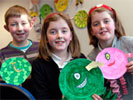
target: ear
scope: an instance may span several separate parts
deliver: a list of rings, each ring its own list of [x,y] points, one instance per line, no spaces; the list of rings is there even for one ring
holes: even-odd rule
[[[32,19],[30,22],[30,27],[32,28],[34,24],[34,21]]]
[[[7,25],[4,25],[4,27],[9,33],[9,29]]]

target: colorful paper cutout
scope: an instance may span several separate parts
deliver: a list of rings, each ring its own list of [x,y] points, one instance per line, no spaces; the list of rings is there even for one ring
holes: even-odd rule
[[[96,60],[97,61],[104,63],[104,66],[100,67],[101,70],[103,74],[104,78],[109,79],[117,79],[123,76],[124,74],[127,70],[126,65],[128,62],[128,60],[126,54],[122,51],[116,48],[107,48],[103,50],[97,55]]]
[[[80,28],[83,28],[87,26],[87,17],[88,15],[86,11],[85,10],[82,10],[78,11],[74,17],[74,21],[76,26]]]
[[[93,100],[91,96],[94,94],[98,94],[99,95],[104,94],[104,80],[101,70],[98,68],[100,67],[94,68],[89,71],[86,68],[86,66],[91,63],[91,61],[87,59],[80,59],[82,58],[73,60],[66,65],[62,70],[59,77],[59,85],[62,92],[64,96],[67,100]]]
[[[3,63],[2,64],[0,73],[2,78],[5,82],[10,84],[19,85],[21,84],[27,79],[31,72],[32,67],[31,66],[31,65],[26,59],[18,57],[13,57],[15,58],[10,58],[8,59]]]
[[[91,63],[86,66],[86,68],[89,72],[92,68],[100,67],[98,66],[103,66],[105,64],[98,62],[92,61]]]
[[[41,7],[40,12],[40,14],[43,19],[45,19],[45,17],[51,13],[52,11],[53,13],[53,10],[51,6],[47,4],[45,4]]]
[[[57,11],[62,12],[67,9],[69,1],[70,0],[55,0],[55,8]]]

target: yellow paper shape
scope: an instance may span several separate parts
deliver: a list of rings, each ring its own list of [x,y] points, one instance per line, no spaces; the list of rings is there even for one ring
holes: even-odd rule
[[[89,72],[92,68],[95,68],[99,66],[99,67],[104,66],[104,63],[92,61],[91,63],[86,66],[86,68]]]
[[[57,2],[55,2],[55,7],[57,11],[62,12],[68,7],[69,0],[57,0]]]

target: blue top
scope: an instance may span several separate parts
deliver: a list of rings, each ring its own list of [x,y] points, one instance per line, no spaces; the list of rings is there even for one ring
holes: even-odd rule
[[[24,52],[32,45],[32,41],[31,40],[27,40],[29,41],[29,44],[23,47],[17,47],[15,46],[11,43],[9,44],[10,46],[20,50]]]

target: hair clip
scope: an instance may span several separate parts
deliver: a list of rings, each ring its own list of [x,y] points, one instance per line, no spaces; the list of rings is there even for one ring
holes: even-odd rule
[[[96,9],[102,7],[107,9],[111,11],[113,11],[113,13],[114,13],[113,9],[110,7],[106,5],[102,4],[99,4],[97,5],[90,9],[92,10],[89,11],[89,15]]]

